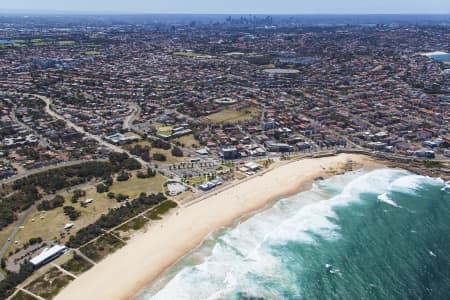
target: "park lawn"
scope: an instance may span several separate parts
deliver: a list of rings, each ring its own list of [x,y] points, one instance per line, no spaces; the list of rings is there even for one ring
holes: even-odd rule
[[[150,155],[151,159],[154,153],[160,153],[165,155],[166,157],[166,161],[161,161],[153,160],[152,158],[152,163],[159,165],[164,164],[171,164],[181,162],[186,160],[186,157],[176,157],[172,155],[171,150],[171,149],[166,150],[164,149],[155,148],[151,148]]]
[[[183,181],[191,186],[196,187],[202,184],[207,182],[208,180],[207,176],[194,176],[196,177],[192,177],[183,179]]]
[[[117,202],[107,198],[105,194],[98,194],[93,186],[86,189],[86,197],[80,198],[78,203],[71,203],[70,199],[73,193],[65,195],[66,200],[63,206],[72,206],[77,210],[81,212],[81,216],[75,221],[71,221],[64,213],[62,207],[51,210],[44,213],[35,209],[33,210],[23,224],[24,228],[18,231],[17,235],[12,240],[19,241],[18,245],[11,244],[8,251],[13,251],[17,248],[19,248],[31,238],[41,237],[45,241],[56,239],[62,244],[66,242],[70,236],[80,229],[95,222],[102,214],[107,213],[109,209],[117,206]],[[81,207],[80,203],[89,198],[95,200],[85,208]],[[69,231],[64,230],[64,225],[72,222],[75,226]],[[40,216],[44,216],[44,219],[40,219]]]
[[[94,56],[99,55],[102,53],[98,51],[87,51],[82,54],[89,56]]]
[[[208,55],[198,53],[190,52],[174,52],[174,55],[178,56],[195,57],[203,57]]]
[[[183,145],[187,148],[197,148],[199,147],[199,143],[198,140],[196,140],[193,134],[189,134],[178,138],[173,139],[173,142],[176,143],[178,142]]]
[[[60,46],[64,46],[73,45],[75,44],[75,41],[59,41],[56,43]]]
[[[203,121],[207,123],[219,124],[228,123],[236,123],[248,121],[253,120],[259,118],[261,112],[258,108],[254,107],[244,108],[236,111],[234,110],[226,109],[203,118]]]
[[[149,194],[156,194],[163,191],[163,185],[166,180],[166,178],[157,173],[155,177],[140,179],[134,173],[133,177],[126,181],[121,181],[116,182],[111,186],[110,191],[116,194],[121,194],[128,195],[131,199],[138,198],[139,194],[143,192]]]
[[[186,160],[186,157],[174,157],[171,153],[171,149],[166,150],[164,149],[157,148],[153,148],[150,142],[146,140],[142,140],[135,143],[126,146],[134,147],[133,146],[135,145],[148,146],[151,148],[150,153],[150,158],[152,159],[152,163],[159,165],[166,164],[171,164],[181,162]],[[166,161],[161,161],[153,160],[152,157],[154,153],[160,153],[165,155],[166,157]]]
[[[171,126],[161,126],[157,128],[157,134],[170,135],[171,135],[173,131],[173,127]]]

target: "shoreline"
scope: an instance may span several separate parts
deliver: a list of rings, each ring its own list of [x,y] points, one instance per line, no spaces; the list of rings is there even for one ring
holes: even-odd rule
[[[430,52],[418,53],[421,55],[429,57],[429,56],[438,55],[446,55],[450,54],[444,51],[433,51],[435,52]]]
[[[213,194],[198,202],[179,208],[173,213],[165,217],[162,221],[150,225],[145,232],[138,234],[129,241],[127,245],[107,257],[68,285],[55,299],[61,300],[84,299],[132,299],[148,286],[189,253],[201,246],[207,236],[212,233],[246,219],[266,209],[279,199],[285,198],[306,190],[319,178],[326,178],[343,173],[343,166],[351,159],[356,169],[365,168],[378,168],[384,165],[366,156],[350,154],[341,154],[336,156],[290,161],[268,170],[230,188]],[[338,170],[337,174],[331,174],[330,169]]]

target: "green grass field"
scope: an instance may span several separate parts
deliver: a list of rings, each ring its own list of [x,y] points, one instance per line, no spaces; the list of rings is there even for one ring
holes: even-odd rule
[[[166,180],[167,179],[162,176],[158,174],[154,177],[141,179],[134,175],[132,178],[126,181],[116,182],[111,186],[110,191],[116,194],[120,193],[128,196],[132,199],[138,197],[141,192],[144,192],[148,194],[156,194],[163,191],[163,185]]]
[[[102,53],[98,51],[87,51],[82,54],[89,56],[94,56],[99,55]]]
[[[259,118],[261,112],[258,108],[254,107],[250,107],[235,111],[235,110],[226,109],[217,113],[212,114],[204,118],[203,121],[206,123],[220,124],[227,123],[237,123],[241,122],[250,121]]]
[[[206,56],[205,54],[201,54],[192,52],[175,52],[174,55],[179,56],[193,57],[197,57]]]

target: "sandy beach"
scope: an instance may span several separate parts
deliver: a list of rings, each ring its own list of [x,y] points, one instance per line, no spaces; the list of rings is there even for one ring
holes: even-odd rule
[[[75,280],[54,299],[63,300],[94,299],[99,300],[130,299],[143,288],[147,286],[169,267],[193,249],[200,245],[205,237],[210,233],[226,226],[232,225],[233,221],[252,212],[260,210],[271,204],[274,200],[289,196],[309,188],[315,178],[331,176],[330,169],[339,170],[351,159],[357,168],[374,168],[382,166],[365,156],[342,154],[337,156],[303,160],[286,163],[251,179],[215,194],[191,205],[182,207],[159,223],[151,225],[146,232],[138,235],[131,239],[126,246],[109,256]]]

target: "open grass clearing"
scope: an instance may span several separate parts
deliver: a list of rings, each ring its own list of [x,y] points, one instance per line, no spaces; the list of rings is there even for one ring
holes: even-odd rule
[[[237,123],[249,121],[259,118],[261,112],[258,108],[254,107],[245,108],[238,110],[234,110],[226,109],[216,113],[210,115],[203,118],[203,121],[207,123],[219,124],[228,123]]]
[[[193,52],[187,51],[183,52],[174,52],[173,54],[177,56],[194,57],[207,57],[207,55]]]
[[[163,185],[166,180],[167,179],[159,174],[153,177],[142,179],[138,178],[134,173],[133,177],[126,181],[120,181],[116,182],[111,186],[110,191],[116,194],[121,194],[128,195],[131,199],[138,198],[139,194],[143,192],[149,194],[156,194],[163,191]]]
[[[101,52],[97,51],[87,51],[83,53],[84,55],[91,56],[101,55]]]
[[[199,141],[195,139],[194,135],[192,134],[190,134],[171,140],[175,143],[180,143],[181,145],[185,145],[182,147],[191,148],[199,148]]]
[[[62,244],[66,242],[70,236],[80,229],[95,222],[102,214],[107,213],[109,209],[117,206],[117,202],[107,198],[105,194],[98,194],[93,186],[86,189],[86,196],[79,199],[79,203],[71,203],[70,199],[73,193],[66,193],[64,206],[72,206],[77,210],[81,212],[81,216],[75,221],[71,221],[64,213],[62,207],[57,208],[49,211],[43,212],[36,209],[33,210],[23,224],[23,229],[20,229],[14,239],[20,243],[16,244],[12,243],[8,250],[14,252],[16,248],[21,248],[24,243],[28,242],[30,238],[35,238],[40,237],[45,241],[56,239]],[[94,201],[84,208],[79,204],[83,201],[90,198]],[[64,230],[64,226],[69,223],[73,223],[74,227],[69,231]]]
[[[71,41],[68,40],[64,41],[59,41],[58,40],[57,45],[61,46],[65,46],[74,45],[75,43],[75,41]]]

